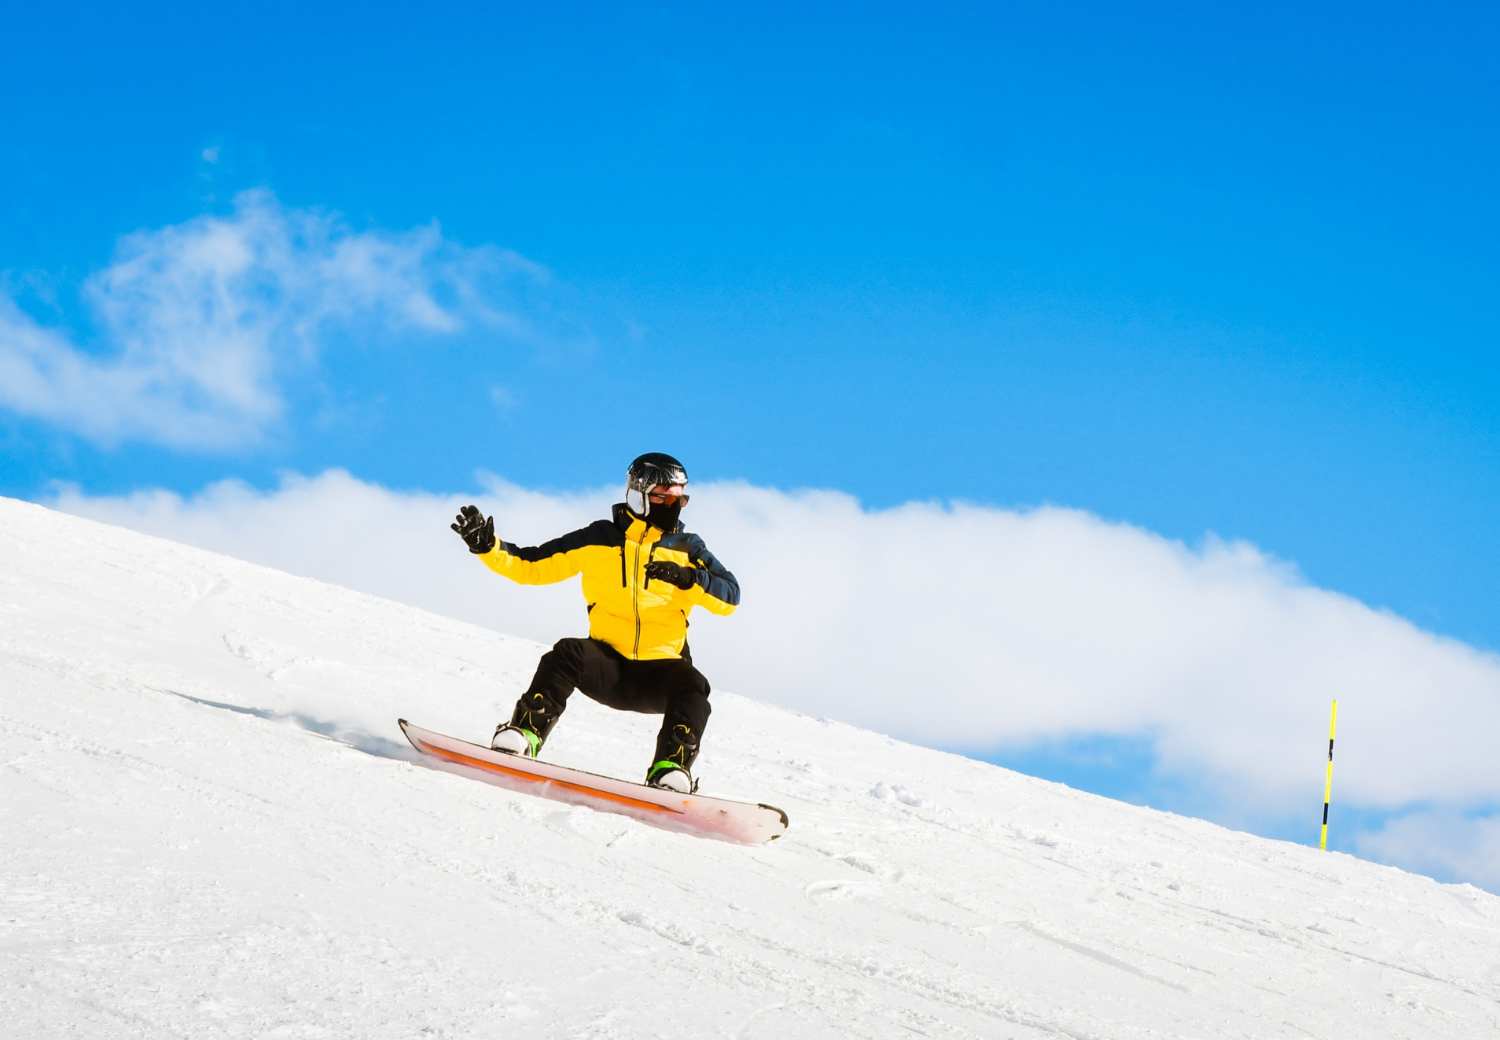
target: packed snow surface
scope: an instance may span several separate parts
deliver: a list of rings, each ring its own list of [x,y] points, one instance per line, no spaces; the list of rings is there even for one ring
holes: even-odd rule
[[[9,500],[0,500],[0,1019],[5,1037],[724,1038],[888,1037],[1479,1038],[1500,1036],[1500,899],[1476,890],[1113,801],[719,691],[699,770],[709,792],[781,805],[793,822],[783,840],[754,848],[702,840],[428,768],[400,739],[397,716],[482,742],[528,678],[541,647],[425,612]],[[633,779],[649,763],[655,719],[611,712],[577,697],[546,751],[557,761]],[[350,553],[379,553],[379,538],[351,528]]]

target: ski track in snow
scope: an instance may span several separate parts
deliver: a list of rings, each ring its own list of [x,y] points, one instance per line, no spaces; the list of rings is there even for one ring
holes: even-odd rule
[[[1500,899],[1473,889],[1097,798],[990,766],[719,692],[699,769],[708,791],[783,806],[793,825],[782,841],[753,849],[698,839],[428,768],[402,741],[395,718],[482,740],[527,681],[541,647],[409,608],[8,500],[0,500],[0,1015],[8,1036],[94,1038],[847,1037],[1054,1038],[1476,1038],[1500,1035]],[[657,721],[605,710],[576,697],[547,749],[554,760],[628,778],[644,767]]]

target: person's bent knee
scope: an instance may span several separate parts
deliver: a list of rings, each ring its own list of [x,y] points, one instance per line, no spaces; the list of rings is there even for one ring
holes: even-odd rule
[[[558,640],[553,646],[552,652],[573,659],[581,658],[586,651],[589,640],[575,637],[567,637]]]

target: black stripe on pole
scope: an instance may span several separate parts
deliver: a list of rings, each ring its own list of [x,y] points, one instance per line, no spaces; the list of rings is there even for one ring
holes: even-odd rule
[[[1325,828],[1328,822],[1329,808],[1329,803],[1325,802],[1323,809],[1323,817],[1322,822]]]
[[[1334,741],[1331,737],[1329,744],[1328,758],[1330,762],[1333,760]]]

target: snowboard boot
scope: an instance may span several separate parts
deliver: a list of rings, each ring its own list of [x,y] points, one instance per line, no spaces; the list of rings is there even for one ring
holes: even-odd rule
[[[533,691],[523,695],[516,704],[510,722],[498,726],[490,744],[494,750],[536,758],[549,734],[556,724],[565,706],[565,702],[559,702],[543,691]]]
[[[668,768],[659,764],[654,766],[648,775],[647,782],[649,786],[668,790],[682,794],[691,794],[696,791],[697,783],[686,770],[673,766]]]
[[[648,771],[645,781],[647,785],[685,794],[695,793],[698,785],[689,772],[699,750],[698,736],[687,724],[677,724],[668,729],[664,729],[658,737],[654,762]]]
[[[542,742],[539,736],[530,730],[507,723],[503,723],[497,727],[490,746],[494,750],[509,754],[517,754],[531,758],[537,758]]]

